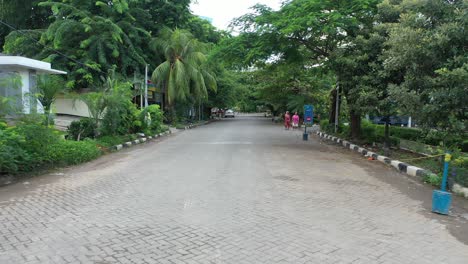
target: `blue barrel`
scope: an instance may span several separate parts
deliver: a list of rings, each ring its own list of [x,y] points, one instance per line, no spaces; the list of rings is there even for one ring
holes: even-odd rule
[[[308,141],[308,133],[303,133],[303,139],[304,141]]]
[[[433,191],[432,204],[432,212],[440,214],[447,215],[449,214],[449,209],[451,204],[452,198],[451,193],[445,191],[439,190],[435,190]]]

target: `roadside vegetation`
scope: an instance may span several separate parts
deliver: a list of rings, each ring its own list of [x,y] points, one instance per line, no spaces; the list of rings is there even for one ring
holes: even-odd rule
[[[168,130],[170,125],[181,126],[208,117],[210,107],[233,107],[235,102],[233,94],[238,87],[233,73],[210,59],[211,50],[228,33],[217,30],[208,22],[190,13],[189,0],[166,1],[162,0],[144,1],[71,1],[65,0],[37,1],[1,1],[0,6],[0,44],[2,53],[16,55],[49,62],[55,67],[68,72],[67,76],[38,75],[37,94],[27,95],[38,99],[44,107],[44,114],[35,113],[26,115],[15,104],[15,98],[0,96],[0,176],[22,174],[60,166],[74,165],[92,160],[109,151],[110,147],[139,138],[142,134],[154,135]],[[83,103],[89,108],[89,117],[72,122],[66,131],[55,130],[53,102],[63,94],[77,102]],[[162,110],[159,105],[140,106],[135,100],[142,92],[145,66],[150,70],[149,77],[166,95]],[[20,94],[21,80],[16,76],[0,80],[0,86],[13,87]]]
[[[302,113],[304,104],[314,104],[316,121],[329,133],[335,133],[335,116],[339,116],[338,135],[353,141],[371,145],[388,155],[398,156],[408,152],[399,148],[403,140],[429,145],[434,153],[449,151],[454,154],[452,170],[457,176],[457,181],[467,186],[468,172],[468,158],[462,152],[467,150],[467,142],[468,60],[466,52],[467,35],[465,31],[468,22],[466,15],[468,8],[467,1],[409,0],[322,1],[316,0],[294,0],[286,2],[278,11],[263,5],[256,5],[251,12],[233,21],[231,25],[239,34],[234,37],[224,39],[217,48],[216,53],[226,67],[243,71],[250,76],[248,85],[257,104],[269,109],[275,115],[281,116],[285,111]],[[411,116],[416,128],[404,128],[390,124],[392,116]],[[383,125],[375,125],[366,120],[366,116],[380,117],[387,122]],[[425,168],[432,169],[441,166],[441,161],[435,159]],[[417,150],[412,157],[420,157]]]

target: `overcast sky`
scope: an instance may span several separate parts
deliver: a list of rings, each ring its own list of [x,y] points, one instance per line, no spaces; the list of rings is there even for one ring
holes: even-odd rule
[[[213,25],[221,29],[227,29],[228,26],[231,20],[238,17],[250,12],[248,9],[257,3],[265,4],[275,9],[279,9],[282,0],[197,0],[198,4],[194,3],[190,6],[194,14],[211,18],[213,19]]]

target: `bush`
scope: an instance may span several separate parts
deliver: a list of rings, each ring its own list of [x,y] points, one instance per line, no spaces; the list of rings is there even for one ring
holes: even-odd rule
[[[61,133],[51,127],[45,126],[43,123],[44,118],[32,115],[26,116],[19,120],[19,121],[15,127],[11,127],[10,129],[22,137],[25,141],[20,141],[20,148],[30,155],[30,162],[23,164],[19,169],[19,171],[30,171],[35,168],[43,165],[46,161],[43,154],[45,148],[60,141]]]
[[[132,137],[128,135],[124,135],[126,136],[104,136],[100,137],[95,141],[99,144],[106,147],[110,147],[121,144],[130,140],[132,140]]]
[[[50,163],[56,165],[74,165],[89,161],[95,159],[101,155],[101,150],[97,147],[95,142],[90,140],[81,141],[77,141],[61,140],[59,142],[49,146],[45,149],[44,154],[45,159]]]
[[[452,169],[452,175],[454,175],[454,181],[465,187],[468,187],[468,157],[464,156],[459,156],[452,160],[451,164],[450,165]]]
[[[462,141],[460,148],[462,152],[468,152],[468,140],[463,140],[465,141]]]
[[[427,175],[423,177],[424,182],[428,183],[434,186],[440,186],[442,182],[442,176],[437,174],[432,174],[432,173]]]
[[[177,129],[185,129],[186,126],[182,124],[176,124],[175,127]]]
[[[23,146],[26,142],[25,138],[16,132],[14,128],[7,127],[6,123],[0,121],[0,174],[13,174],[18,172],[23,169],[25,169],[30,166],[32,158],[30,154],[25,150],[24,151]]]
[[[161,126],[158,131],[155,132],[158,133],[158,134],[164,132],[165,132],[169,130],[169,126],[165,125],[161,125]]]
[[[87,138],[93,138],[96,128],[96,126],[92,119],[87,118],[83,118],[78,121],[73,121],[68,128],[68,135],[69,139],[78,140],[78,141]]]
[[[415,141],[422,140],[420,139],[424,136],[421,130],[413,128],[401,127],[391,126],[390,129],[390,135],[398,138]]]
[[[163,124],[163,113],[160,109],[160,105],[151,105],[141,111],[140,118],[139,118],[142,124],[143,130],[145,134],[152,134],[156,132],[160,131]]]
[[[333,124],[329,124],[329,120],[324,120],[320,121],[320,126],[321,130],[326,132],[327,133],[333,133],[334,131],[334,126]]]
[[[141,111],[137,109],[135,105],[129,100],[127,101],[117,101],[109,105],[102,121],[101,134],[104,135],[123,135],[131,133],[135,133],[141,131],[142,123],[140,120]]]

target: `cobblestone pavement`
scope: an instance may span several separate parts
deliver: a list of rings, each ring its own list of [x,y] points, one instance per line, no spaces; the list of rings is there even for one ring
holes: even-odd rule
[[[421,201],[412,198],[396,187],[378,177],[380,165],[367,166],[362,158],[343,153],[313,138],[303,144],[300,132],[285,131],[262,118],[241,117],[234,120],[225,120],[178,134],[162,140],[110,155],[85,165],[67,169],[22,183],[0,189],[0,264],[66,263],[230,263],[234,264],[281,263],[468,263],[468,246],[455,238],[441,220],[428,214]],[[384,177],[404,177],[389,169]]]

